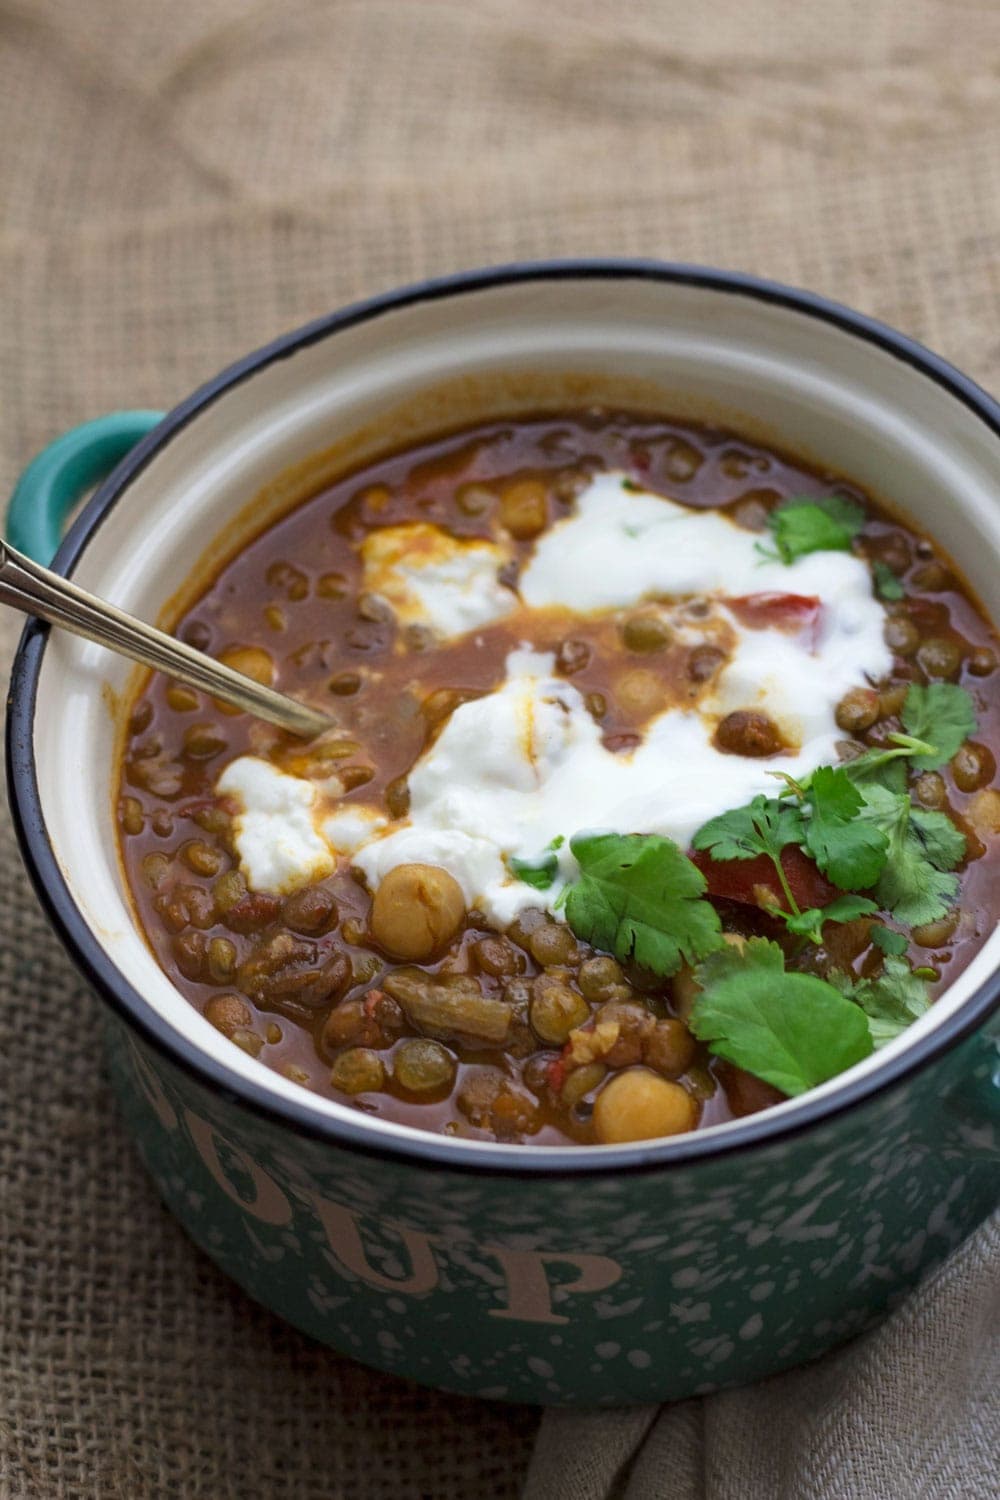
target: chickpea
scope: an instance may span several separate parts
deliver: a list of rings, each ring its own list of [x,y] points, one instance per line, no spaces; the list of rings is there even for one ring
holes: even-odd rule
[[[874,689],[858,687],[849,690],[838,704],[835,715],[837,726],[847,734],[856,735],[871,727],[879,717],[880,709],[879,695]]]
[[[401,1043],[393,1057],[393,1074],[398,1085],[408,1091],[415,1093],[430,1093],[449,1088],[455,1075],[455,1059],[445,1046],[439,1042],[426,1038],[416,1038]]]
[[[340,1054],[335,1061],[331,1070],[330,1081],[332,1086],[348,1094],[379,1091],[385,1082],[385,1072],[383,1064],[377,1053],[367,1047],[353,1047]]]
[[[536,537],[545,527],[547,520],[546,491],[543,485],[539,480],[525,479],[514,482],[505,489],[500,501],[500,516],[502,524],[513,537],[519,540],[526,540]]]
[[[951,761],[951,769],[956,786],[963,792],[973,792],[991,782],[996,772],[996,761],[990,750],[984,745],[966,741],[960,748]]]
[[[896,614],[887,620],[883,631],[885,642],[896,655],[904,657],[912,656],[920,644],[920,633],[913,621],[904,614]]]
[[[215,995],[207,1001],[203,1011],[205,1018],[218,1030],[229,1038],[237,1028],[251,1026],[252,1013],[246,1001],[236,994]]]
[[[672,633],[668,624],[657,616],[645,614],[633,616],[625,622],[622,632],[623,641],[627,650],[634,653],[649,654],[658,652],[666,648],[671,642]]]
[[[973,794],[967,810],[967,814],[975,832],[982,839],[993,837],[1000,833],[1000,791],[990,788],[980,790]]]
[[[559,1045],[565,1042],[571,1031],[585,1023],[590,1013],[589,1006],[582,996],[563,981],[543,974],[535,980],[532,986],[532,998],[530,1008],[530,1019],[533,1030],[542,1041]]]
[[[698,1112],[694,1099],[680,1084],[667,1081],[647,1069],[637,1067],[615,1075],[604,1085],[596,1099],[593,1117],[595,1134],[599,1143],[606,1144],[652,1139],[687,1132],[695,1127]]]
[[[737,710],[725,716],[718,724],[714,738],[717,747],[721,752],[749,757],[764,757],[776,754],[782,747],[781,736],[775,723],[766,713],[750,710]]]
[[[607,712],[607,702],[605,696],[598,692],[591,692],[586,695],[584,700],[587,711],[596,722],[600,722],[605,716]]]
[[[386,875],[375,894],[370,915],[370,928],[373,939],[391,957],[408,960],[426,961],[442,951],[460,929],[466,914],[464,896],[456,880],[446,870],[428,864],[408,864],[398,866]]]
[[[962,652],[959,643],[952,637],[929,637],[922,643],[917,652],[917,661],[929,678],[952,680],[958,676],[962,661]]]
[[[529,941],[529,950],[535,961],[544,967],[568,964],[576,954],[576,942],[570,929],[563,923],[550,922],[536,929],[531,935]]]

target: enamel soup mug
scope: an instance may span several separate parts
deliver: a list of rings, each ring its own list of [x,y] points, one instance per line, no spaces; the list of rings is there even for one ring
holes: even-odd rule
[[[753,1117],[658,1142],[567,1149],[505,1145],[423,1134],[314,1096],[231,1045],[172,987],[137,930],[119,871],[112,811],[117,715],[131,683],[130,665],[95,646],[29,623],[14,666],[8,747],[12,802],[27,865],[52,921],[81,971],[106,1002],[110,1070],[131,1134],[164,1200],[199,1246],[252,1296],[310,1335],[368,1364],[444,1389],[523,1402],[612,1404],[675,1399],[754,1379],[816,1356],[874,1323],[995,1207],[1000,1176],[999,947],[996,934],[931,1011],[880,1053],[811,1093]],[[168,622],[183,592],[286,506],[378,454],[482,418],[604,402],[723,424],[779,445],[903,504],[950,552],[995,619],[1000,618],[1000,410],[992,399],[934,356],[886,328],[814,297],[735,275],[648,263],[585,262],[517,267],[463,275],[378,298],[314,323],[234,365],[162,419],[155,413],[119,413],[63,436],[28,469],[11,508],[10,539],[44,561],[58,542],[58,522],[82,488],[113,469],[59,547],[54,566],[126,610]]]

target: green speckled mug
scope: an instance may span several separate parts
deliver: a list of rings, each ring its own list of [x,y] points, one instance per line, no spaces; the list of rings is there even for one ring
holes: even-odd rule
[[[13,670],[7,752],[12,805],[28,869],[57,929],[81,970],[107,1002],[111,1075],[139,1150],[164,1199],[198,1244],[253,1297],[336,1350],[403,1376],[470,1395],[551,1404],[615,1404],[680,1398],[755,1379],[815,1356],[872,1324],[988,1214],[1000,1198],[1000,941],[995,935],[942,999],[896,1043],[813,1093],[754,1117],[656,1143],[569,1149],[510,1146],[425,1135],[313,1096],[231,1046],[170,985],[136,929],[118,865],[112,814],[117,712],[129,692],[130,668],[98,647],[29,623]],[[994,616],[1000,614],[1000,407],[959,373],[895,332],[815,297],[737,275],[646,262],[585,262],[503,268],[425,284],[341,311],[237,363],[166,416],[124,412],[68,434],[26,471],[11,506],[9,534],[43,561],[58,543],[58,523],[81,489],[121,458],[58,548],[54,566],[130,611],[155,619],[204,560],[217,562],[322,475],[345,471],[383,450],[491,415],[608,401],[726,423],[847,474],[874,494],[894,496],[949,549]]]

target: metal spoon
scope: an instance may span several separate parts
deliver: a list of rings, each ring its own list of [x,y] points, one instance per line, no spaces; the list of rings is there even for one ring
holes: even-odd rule
[[[331,718],[261,684],[139,620],[37,563],[0,541],[0,601],[113,650],[303,738],[313,738],[334,726]]]

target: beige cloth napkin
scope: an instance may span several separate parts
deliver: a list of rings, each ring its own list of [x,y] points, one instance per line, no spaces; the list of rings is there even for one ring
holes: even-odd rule
[[[508,259],[576,254],[654,255],[754,270],[841,298],[922,338],[988,385],[1000,386],[1000,11],[990,0],[714,0],[630,0],[211,0],[0,0],[0,481],[5,493],[26,458],[67,424],[118,406],[168,406],[238,353],[346,300],[422,276]],[[746,1390],[658,1411],[546,1415],[439,1396],[362,1369],[304,1340],[247,1301],[192,1248],[156,1201],[101,1082],[98,1011],[60,951],[25,883],[5,818],[0,842],[0,1499],[266,1500],[501,1500],[629,1496],[629,1500],[994,1497],[1000,1434],[997,1279],[1000,1230],[985,1228],[877,1334],[813,1367]],[[0,619],[6,657],[17,630]]]

